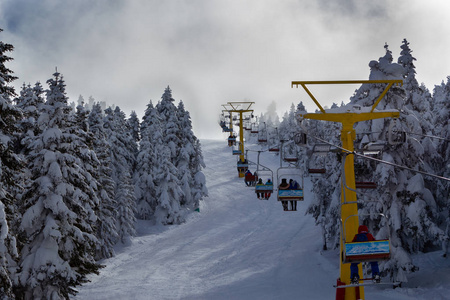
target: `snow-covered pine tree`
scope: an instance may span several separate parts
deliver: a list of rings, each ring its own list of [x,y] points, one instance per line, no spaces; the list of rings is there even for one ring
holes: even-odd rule
[[[110,107],[105,110],[104,128],[110,147],[112,178],[115,184],[114,194],[117,207],[115,208],[116,212],[116,225],[120,240],[124,243],[128,241],[130,237],[135,236],[136,232],[135,227],[136,220],[135,216],[136,210],[136,200],[134,194],[134,189],[132,181],[132,176],[136,161],[134,154],[137,148],[131,135],[126,122],[125,114],[121,111],[119,107],[115,107],[114,112]]]
[[[20,227],[25,240],[21,253],[18,295],[20,299],[66,299],[77,292],[74,287],[87,281],[86,276],[91,273],[97,273],[100,266],[96,264],[93,256],[97,241],[94,232],[97,219],[95,213],[97,202],[95,194],[95,187],[91,186],[91,174],[82,168],[83,164],[76,152],[84,148],[79,137],[71,132],[71,123],[69,119],[70,108],[67,103],[64,81],[56,71],[53,78],[48,80],[49,88],[46,95],[47,101],[42,107],[38,123],[41,131],[30,145],[28,160],[33,183],[23,197],[24,212]]]
[[[98,185],[97,196],[99,200],[99,205],[97,215],[96,235],[99,242],[97,246],[95,257],[97,260],[114,256],[114,245],[118,240],[118,233],[116,227],[115,210],[117,206],[114,194],[114,182],[112,178],[110,147],[108,143],[103,123],[104,118],[100,104],[97,103],[92,106],[88,119],[89,129],[93,136],[93,149],[97,156],[99,163],[97,177]]]
[[[450,76],[448,76],[446,83],[442,82],[440,85],[436,85],[434,89],[433,96],[434,101],[433,114],[435,116],[433,124],[434,124],[434,129],[433,134],[441,138],[438,142],[438,152],[443,163],[435,169],[437,175],[443,176],[450,179]],[[447,237],[444,241],[443,245],[444,255],[448,254],[448,248],[450,232],[450,204],[448,200],[450,196],[450,181],[436,180],[436,200],[441,209],[441,215],[445,220],[445,224],[441,227],[446,228],[445,231]]]
[[[152,218],[157,205],[156,194],[154,179],[155,166],[158,162],[157,144],[162,143],[161,126],[157,112],[150,100],[144,115],[140,130],[141,134],[140,148],[137,158],[138,163],[134,174],[135,194],[137,205],[137,216],[141,219],[148,220]]]
[[[201,146],[199,141],[195,135],[192,128],[192,124],[189,112],[185,110],[183,102],[180,100],[177,109],[179,124],[181,147],[176,166],[179,173],[178,177],[181,183],[183,194],[180,204],[185,208],[190,209],[198,209],[200,200],[208,194],[207,193],[205,177],[201,170],[205,167],[201,150]]]
[[[378,185],[377,189],[359,196],[359,200],[363,203],[359,212],[360,216],[360,223],[368,224],[376,238],[391,236],[391,260],[381,265],[381,269],[385,273],[390,273],[394,280],[406,281],[405,272],[416,270],[408,254],[425,250],[427,246],[435,244],[445,238],[443,232],[437,225],[438,212],[436,203],[430,190],[426,188],[422,175],[409,171],[384,164],[373,165],[363,161],[362,166],[367,172],[356,172],[356,176],[369,176],[372,182],[375,178]],[[420,88],[417,83],[413,64],[414,59],[410,57],[411,52],[404,40],[402,55],[399,60],[400,64],[392,63],[392,54],[385,45],[386,55],[377,61],[371,61],[369,65],[371,68],[370,79],[389,79],[402,78],[406,81],[404,87],[395,87],[390,90],[376,108],[380,110],[395,109],[402,109],[400,122],[405,130],[417,135],[410,135],[406,142],[386,147],[382,154],[382,159],[391,162],[414,169],[423,170],[430,170],[423,164],[425,152],[419,136],[432,127],[423,116],[429,107],[425,104],[429,101],[426,91]],[[393,120],[383,119],[377,119],[367,122],[359,122],[355,128],[357,132],[371,132],[369,141],[387,141],[389,124]],[[362,86],[351,99],[351,103],[366,106],[372,105],[374,100],[384,87],[370,84]],[[388,219],[381,217],[381,214],[387,215]],[[424,111],[418,108],[428,107]]]
[[[157,111],[159,116],[161,120],[161,128],[163,136],[163,142],[170,148],[171,154],[171,161],[174,165],[175,163],[181,147],[181,143],[179,135],[179,122],[177,114],[177,108],[174,104],[175,99],[172,96],[172,92],[169,85],[165,90],[161,98],[161,100],[156,106]]]
[[[17,213],[17,204],[14,196],[17,183],[21,183],[20,176],[22,166],[22,162],[14,152],[14,147],[12,138],[17,134],[17,123],[21,116],[21,111],[12,105],[12,99],[15,95],[14,88],[8,84],[17,78],[11,74],[14,73],[6,67],[5,63],[13,59],[6,54],[15,48],[10,44],[4,43],[0,40],[0,299],[4,299],[13,298],[12,289],[12,280],[15,275],[15,270],[17,255],[15,226],[11,226],[13,221],[18,218]],[[0,33],[4,30],[0,29]]]
[[[41,106],[44,102],[43,94],[44,92],[41,85],[38,81],[33,88],[31,85],[23,85],[22,89],[19,96],[15,100],[17,107],[21,109],[23,116],[19,124],[21,135],[19,138],[18,152],[22,154],[26,147],[29,141],[29,138],[33,139],[39,132],[39,129],[37,125],[37,121],[40,113],[39,111]]]
[[[139,120],[135,111],[132,111],[127,121],[128,127],[130,128],[131,134],[134,140],[137,146],[140,140],[140,125]]]
[[[155,166],[154,180],[156,188],[156,198],[158,203],[155,209],[155,217],[158,222],[164,224],[178,224],[185,221],[185,213],[181,208],[181,203],[183,194],[178,177],[178,172],[176,164],[181,147],[179,124],[177,113],[177,109],[173,102],[175,101],[172,97],[172,92],[169,86],[165,89],[160,101],[156,106],[161,125],[162,144],[156,149],[159,156],[158,165]]]

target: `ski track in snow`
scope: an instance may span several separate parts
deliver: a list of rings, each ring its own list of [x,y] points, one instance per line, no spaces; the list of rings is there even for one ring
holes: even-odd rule
[[[253,189],[245,186],[243,179],[237,177],[236,160],[224,141],[203,140],[201,144],[206,166],[204,171],[210,196],[202,200],[200,213],[192,213],[185,224],[174,226],[151,226],[147,221],[138,221],[138,237],[132,239],[131,245],[118,246],[116,256],[101,262],[106,266],[99,275],[90,275],[91,282],[78,288],[79,293],[74,299],[181,299],[185,300],[218,299],[335,299],[335,291],[333,287],[339,274],[339,259],[337,250],[321,252],[322,242],[320,230],[310,215],[304,215],[310,200],[310,181],[305,177],[305,201],[297,203],[298,212],[284,212],[274,196],[267,201],[257,199]],[[441,257],[438,252],[415,256],[421,271],[410,276],[411,280],[400,289],[389,289],[386,285],[365,288],[366,299],[450,299],[450,261]],[[261,155],[261,163],[275,170],[279,165],[279,157],[267,152]],[[256,162],[256,152],[249,152],[249,160]]]

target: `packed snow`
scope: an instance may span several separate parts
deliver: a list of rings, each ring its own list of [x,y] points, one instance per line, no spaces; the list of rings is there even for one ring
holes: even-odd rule
[[[116,247],[116,256],[100,262],[105,266],[98,275],[89,275],[90,282],[78,288],[79,293],[74,299],[197,299],[334,299],[336,291],[333,286],[339,275],[339,251],[335,249],[322,251],[321,227],[316,226],[313,217],[304,213],[311,199],[311,181],[305,176],[305,201],[298,202],[297,211],[283,211],[281,205],[273,195],[268,201],[257,199],[253,188],[245,186],[243,179],[237,176],[236,161],[225,141],[203,140],[202,145],[209,196],[201,203],[200,212],[191,214],[183,225],[155,226],[148,221],[138,221],[138,237],[132,238],[129,244]],[[365,288],[365,299],[409,300],[414,299],[450,299],[450,260],[443,257],[441,251],[413,255],[414,263],[419,267],[419,271],[407,275],[408,281],[399,288],[394,289],[388,285],[373,285]],[[279,164],[279,157],[270,152],[261,152],[260,163],[275,171]],[[249,160],[255,162],[257,152],[248,151]],[[259,146],[252,145],[253,150],[260,150]],[[382,278],[382,282],[388,282],[388,278]],[[253,164],[250,171],[256,171]]]

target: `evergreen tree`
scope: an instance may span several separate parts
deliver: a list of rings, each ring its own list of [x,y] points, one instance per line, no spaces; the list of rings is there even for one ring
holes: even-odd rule
[[[194,134],[192,129],[192,125],[189,112],[185,110],[183,102],[180,101],[177,108],[177,113],[178,115],[181,147],[177,162],[177,168],[179,173],[178,177],[181,183],[183,194],[181,202],[181,205],[190,209],[195,209],[199,207],[199,202],[203,197],[207,195],[205,177],[201,171],[201,169],[205,167],[202,156],[200,143]]]
[[[131,135],[133,138],[135,143],[138,144],[140,140],[140,127],[139,120],[135,111],[132,111],[128,120],[127,119],[128,127],[129,127],[131,131]]]
[[[152,218],[155,209],[157,205],[155,184],[154,179],[155,166],[158,162],[159,153],[157,151],[157,145],[162,143],[161,127],[157,113],[151,101],[150,101],[145,112],[141,126],[141,133],[140,150],[137,157],[138,164],[134,175],[135,189],[135,193],[137,204],[137,214],[138,218],[147,220]]]
[[[105,117],[104,126],[110,147],[112,178],[115,184],[114,192],[115,202],[117,203],[115,219],[120,240],[124,243],[131,237],[135,235],[135,221],[136,203],[132,181],[132,176],[136,161],[134,155],[136,146],[126,123],[125,115],[117,106],[114,111],[110,108],[105,110]]]
[[[377,178],[378,189],[370,193],[365,193],[359,197],[363,203],[360,211],[361,221],[368,225],[378,238],[390,236],[392,256],[390,261],[381,266],[385,273],[390,273],[395,280],[406,281],[405,273],[416,269],[408,254],[424,250],[427,244],[435,244],[445,237],[438,225],[438,211],[433,195],[425,185],[423,176],[413,172],[383,164],[375,165],[366,161],[362,161],[359,166],[355,164],[356,176],[367,178],[371,181]],[[404,86],[391,89],[377,107],[378,110],[402,109],[402,114],[400,120],[404,130],[418,134],[408,138],[406,142],[388,147],[383,151],[381,159],[414,169],[430,171],[428,166],[423,164],[425,151],[419,135],[426,132],[431,126],[423,115],[430,107],[424,104],[429,103],[429,94],[418,85],[415,79],[414,61],[407,43],[404,39],[399,64],[392,63],[392,56],[386,45],[386,55],[377,62],[371,62],[371,78],[388,79],[399,77],[405,80]],[[388,141],[388,130],[391,120],[383,119],[378,119],[367,122],[360,122],[356,127],[357,132],[371,132],[369,141]],[[372,99],[379,94],[380,88],[376,85],[365,85],[352,96],[352,103],[361,105],[374,103]],[[386,215],[387,219],[383,218],[381,214]],[[357,172],[364,169],[366,172]]]
[[[53,79],[48,79],[49,89],[46,96],[47,100],[43,107],[38,122],[41,131],[30,145],[28,159],[33,183],[24,196],[25,209],[20,227],[26,240],[21,253],[19,281],[19,297],[27,299],[45,298],[50,299],[66,299],[77,292],[74,287],[87,281],[86,276],[91,273],[97,273],[100,266],[96,264],[93,255],[98,240],[94,237],[96,218],[95,212],[98,201],[95,195],[95,185],[91,186],[92,175],[83,168],[84,164],[77,155],[86,148],[82,140],[75,134],[69,116],[71,109],[68,105],[65,93],[65,84],[59,73],[55,72]]]
[[[14,88],[8,85],[17,78],[11,74],[14,73],[6,67],[5,63],[13,59],[7,55],[7,52],[11,52],[14,48],[11,44],[7,44],[0,41],[0,299],[4,299],[13,298],[12,289],[12,279],[15,275],[15,268],[17,256],[16,241],[17,234],[14,231],[15,226],[11,226],[13,221],[18,218],[17,213],[17,204],[14,197],[17,183],[21,181],[20,175],[22,168],[22,161],[14,154],[14,147],[12,138],[17,134],[17,123],[21,116],[21,111],[12,105],[12,98],[15,94]]]
[[[93,148],[97,156],[99,162],[98,173],[97,172],[98,188],[97,195],[99,199],[99,206],[97,216],[96,236],[99,241],[97,247],[95,256],[96,260],[112,257],[114,254],[114,245],[119,238],[116,226],[115,211],[117,205],[114,194],[114,182],[112,176],[110,149],[103,124],[103,116],[100,104],[96,103],[92,107],[91,111],[88,118],[89,129],[93,136]]]

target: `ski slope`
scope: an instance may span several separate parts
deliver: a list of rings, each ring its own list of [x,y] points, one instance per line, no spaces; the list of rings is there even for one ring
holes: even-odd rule
[[[245,186],[243,179],[237,176],[236,161],[225,141],[202,140],[202,148],[206,166],[205,173],[210,196],[202,202],[199,213],[193,213],[185,224],[174,226],[153,226],[145,221],[138,221],[138,237],[132,239],[131,243],[117,248],[116,256],[101,262],[106,266],[99,276],[93,275],[89,277],[91,282],[79,287],[79,293],[75,299],[197,299],[237,299],[335,299],[335,291],[333,287],[339,274],[339,258],[337,250],[322,251],[322,242],[320,230],[310,215],[304,215],[311,198],[309,180],[305,177],[305,201],[298,203],[296,212],[284,212],[274,196],[267,201],[257,199],[253,189]],[[393,289],[386,285],[365,288],[366,299],[394,299],[398,300],[421,299],[450,299],[450,262],[438,252],[416,255],[414,260],[422,270],[409,276],[410,281],[401,288]],[[260,158],[260,163],[274,170],[279,166],[279,157],[265,151]],[[256,162],[256,152],[249,152],[249,160]]]

